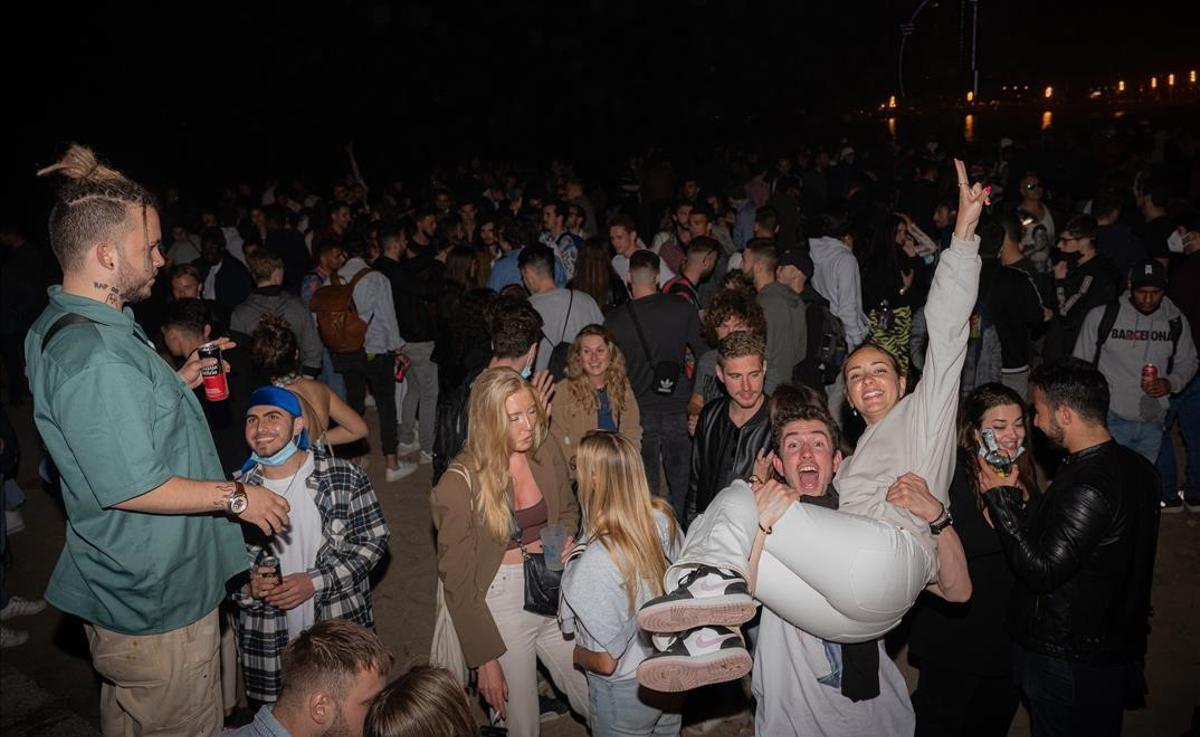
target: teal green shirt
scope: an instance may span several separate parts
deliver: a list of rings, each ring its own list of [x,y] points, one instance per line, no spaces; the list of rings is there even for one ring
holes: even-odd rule
[[[25,348],[36,425],[60,474],[67,517],[66,542],[45,595],[57,608],[104,627],[131,635],[158,634],[190,625],[216,607],[225,594],[227,580],[247,568],[240,525],[222,514],[158,515],[118,510],[115,505],[157,488],[172,477],[215,481],[225,477],[199,401],[163,358],[157,354],[128,309],[120,312],[98,301],[66,294],[57,285],[49,289],[50,304],[29,330]],[[96,323],[66,326],[42,351],[43,335],[66,313],[76,313]]]

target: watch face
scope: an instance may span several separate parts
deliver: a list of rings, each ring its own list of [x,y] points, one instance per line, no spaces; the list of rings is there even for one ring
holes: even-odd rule
[[[239,515],[245,511],[248,506],[248,497],[244,494],[232,496],[229,503],[230,512]]]

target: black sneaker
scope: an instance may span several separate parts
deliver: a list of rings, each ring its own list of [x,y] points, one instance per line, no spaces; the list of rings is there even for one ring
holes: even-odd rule
[[[547,722],[557,719],[569,713],[569,706],[555,697],[539,694],[539,722]]]
[[[1190,513],[1200,513],[1200,497],[1184,497],[1184,505]]]
[[[1161,503],[1161,513],[1168,514],[1178,513],[1184,511],[1184,499],[1177,497],[1175,497],[1169,500],[1163,500]]]
[[[666,650],[649,655],[638,667],[637,676],[639,683],[649,689],[664,692],[682,692],[710,684],[736,680],[747,674],[753,665],[740,633],[725,627],[714,626],[697,628],[674,639]]]
[[[673,591],[644,603],[637,616],[639,626],[648,632],[667,633],[684,632],[707,625],[737,626],[751,619],[755,612],[755,605],[749,593],[747,582],[740,574],[705,565],[701,565],[683,577]]]

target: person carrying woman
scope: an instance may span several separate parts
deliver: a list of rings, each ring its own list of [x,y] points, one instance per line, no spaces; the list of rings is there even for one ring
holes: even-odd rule
[[[1007,734],[1018,704],[1019,692],[1010,675],[1010,640],[1004,629],[1005,612],[1015,579],[980,495],[980,452],[985,446],[982,431],[991,429],[999,449],[1007,458],[1016,459],[1014,484],[1021,488],[1027,500],[1038,493],[1032,456],[1024,452],[1027,424],[1026,409],[1019,394],[1002,384],[990,383],[977,388],[964,400],[958,419],[958,458],[949,493],[954,525],[963,544],[973,592],[969,605],[951,604],[923,596],[915,607],[908,649],[921,673],[913,696],[917,735],[1001,737]]]
[[[289,390],[299,398],[306,426],[310,429],[310,442],[323,447],[348,444],[366,437],[369,431],[364,419],[340,398],[326,384],[301,374],[298,343],[289,325],[282,317],[267,315],[260,320],[251,340],[251,360],[256,370],[261,371],[273,385]],[[331,422],[337,424],[331,428]]]
[[[621,433],[640,450],[642,435],[639,408],[626,372],[624,358],[609,329],[601,325],[591,324],[580,330],[569,351],[566,376],[555,389],[551,407],[551,437],[558,442],[573,474],[576,469],[576,453],[584,434],[595,429]]]
[[[503,720],[511,737],[530,737],[539,733],[536,663],[540,660],[579,715],[587,715],[587,682],[572,666],[572,643],[564,639],[554,619],[525,611],[523,555],[543,552],[539,532],[547,525],[562,525],[573,538],[579,523],[579,507],[571,490],[568,466],[556,442],[548,442],[545,414],[531,385],[511,368],[494,368],[483,373],[470,390],[467,443],[431,492],[432,517],[436,528],[438,574],[444,589],[444,600],[468,667],[478,669],[478,691]]]
[[[843,368],[848,402],[867,422],[854,454],[837,468],[838,511],[792,503],[776,522],[762,524],[753,493],[774,482],[752,476],[750,482],[736,481],[715,499],[707,512],[693,523],[678,561],[668,570],[664,595],[639,609],[639,624],[648,631],[683,635],[707,625],[738,625],[752,617],[755,608],[749,593],[782,618],[804,631],[831,642],[852,643],[878,639],[896,625],[929,583],[952,599],[970,589],[956,536],[937,544],[950,522],[946,509],[956,447],[953,423],[970,314],[976,299],[980,266],[975,228],[988,194],[982,187],[968,183],[964,164],[956,160],[961,201],[951,247],[941,257],[930,292],[930,335],[924,379],[905,397],[905,379],[892,355],[866,343],[849,356]],[[777,457],[769,464],[801,493],[818,480],[816,471],[800,454],[789,469]],[[744,675],[745,659],[739,667],[726,672],[701,666],[701,672],[675,682],[698,685]],[[941,507],[937,518],[930,519],[913,506],[916,476]],[[761,531],[766,537],[755,580],[750,580],[748,562],[753,544]],[[739,647],[723,640],[719,648]]]
[[[636,608],[654,596],[663,594],[662,581],[668,562],[679,549],[677,527],[669,505],[664,499],[650,496],[639,448],[627,438],[615,433],[596,430],[587,432],[578,446],[579,500],[585,512],[581,540],[567,564],[562,583],[561,628],[575,636],[574,662],[586,672],[589,690],[590,729],[593,737],[679,735],[682,699],[640,689],[636,676],[637,667],[653,649],[645,633],[639,631],[635,618]]]

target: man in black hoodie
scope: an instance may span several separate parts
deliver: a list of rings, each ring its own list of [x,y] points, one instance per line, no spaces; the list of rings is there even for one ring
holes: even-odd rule
[[[1091,215],[1078,215],[1067,223],[1060,236],[1055,251],[1056,262],[1053,271],[1056,304],[1049,306],[1054,312],[1045,340],[1044,359],[1048,362],[1071,356],[1083,321],[1092,308],[1112,302],[1119,293],[1119,283],[1123,278],[1111,260],[1097,254],[1095,242],[1098,225]]]
[[[1033,335],[1040,331],[1051,312],[1042,305],[1038,291],[1029,273],[1012,265],[1020,256],[1021,225],[1013,216],[1004,216],[984,226],[981,230],[980,254],[983,264],[980,277],[979,302],[987,311],[1000,343],[1002,360],[1001,381],[1024,398],[1028,396],[1028,381]]]

